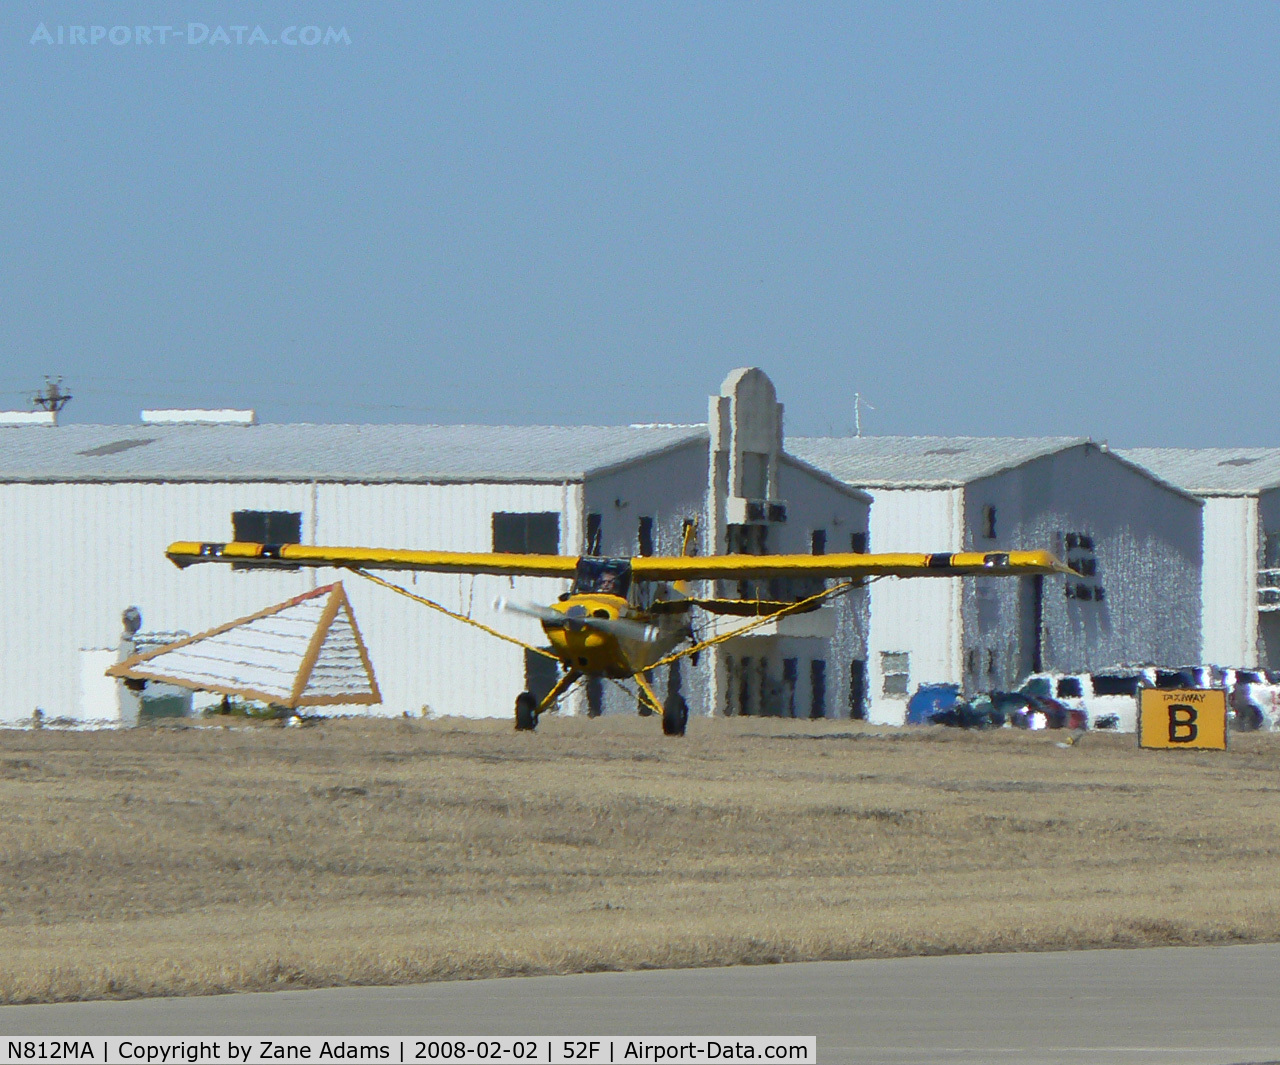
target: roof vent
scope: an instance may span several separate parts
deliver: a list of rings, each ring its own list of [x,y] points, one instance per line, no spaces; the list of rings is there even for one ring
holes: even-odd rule
[[[0,411],[0,426],[12,427],[21,426],[57,426],[57,412],[52,410],[40,410],[38,411]]]
[[[252,410],[220,409],[154,409],[141,411],[141,421],[145,424],[256,425],[256,412]]]
[[[943,447],[923,452],[927,456],[950,456],[967,453],[969,448]]]
[[[1219,466],[1241,467],[1253,464],[1259,460],[1255,457],[1246,457],[1242,456],[1218,462]]]
[[[102,457],[121,453],[136,448],[155,443],[155,438],[135,438],[114,441],[77,452],[78,455],[88,457]]]

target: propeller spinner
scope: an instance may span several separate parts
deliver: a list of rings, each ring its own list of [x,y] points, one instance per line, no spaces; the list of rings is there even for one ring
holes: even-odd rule
[[[589,612],[583,605],[575,604],[562,611],[536,604],[520,603],[500,597],[493,606],[499,610],[536,618],[548,626],[572,629],[580,627],[593,629],[619,638],[648,643],[654,642],[660,637],[657,625],[611,616],[598,616],[605,611]]]

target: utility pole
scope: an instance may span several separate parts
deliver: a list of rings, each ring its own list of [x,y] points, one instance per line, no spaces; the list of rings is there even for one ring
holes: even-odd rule
[[[39,409],[56,414],[62,410],[73,397],[71,393],[62,390],[62,376],[53,379],[45,375],[45,388],[33,396],[33,404]]]

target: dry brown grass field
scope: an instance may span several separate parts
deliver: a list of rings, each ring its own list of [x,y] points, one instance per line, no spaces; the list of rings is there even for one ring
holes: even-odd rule
[[[303,729],[192,727],[89,734],[49,730],[0,732],[0,1001],[22,1002],[622,969],[934,953],[1280,940],[1280,735],[1237,736],[1226,754],[1139,751],[1132,737],[1090,733],[1070,748],[1063,733],[900,731],[758,719],[694,720],[684,740],[663,738],[655,719],[550,719],[534,734],[516,734],[507,721],[334,721]]]

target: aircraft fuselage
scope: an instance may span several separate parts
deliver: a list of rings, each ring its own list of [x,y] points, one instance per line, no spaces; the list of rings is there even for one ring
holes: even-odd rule
[[[552,649],[566,668],[588,675],[601,675],[618,679],[628,678],[647,669],[677,646],[689,633],[687,618],[680,614],[650,614],[630,605],[624,597],[602,593],[574,593],[551,605],[550,609],[564,617],[563,621],[543,620],[542,625]],[[600,631],[582,623],[583,617],[607,621],[621,620],[634,623],[636,628],[653,626],[652,639],[633,638],[627,635]]]

